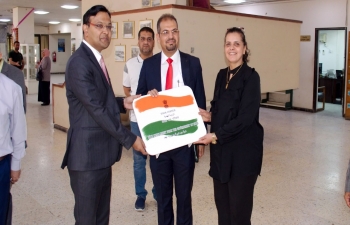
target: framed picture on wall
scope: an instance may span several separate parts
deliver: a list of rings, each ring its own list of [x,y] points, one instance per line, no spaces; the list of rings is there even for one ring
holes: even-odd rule
[[[113,39],[119,38],[118,37],[118,31],[117,33],[118,29],[118,23],[116,22],[112,22],[111,37]]]
[[[125,45],[118,45],[116,46],[115,47],[115,61],[118,62],[124,62],[125,60]]]
[[[139,55],[139,47],[137,46],[131,46],[131,58],[133,58]]]
[[[139,29],[143,28],[144,27],[148,27],[153,28],[153,21],[151,20],[141,20],[140,23]]]
[[[162,2],[161,0],[152,0],[151,6],[153,7],[155,6],[159,6],[163,3]]]
[[[141,0],[142,7],[150,7],[151,5],[151,0]]]
[[[124,21],[123,24],[123,38],[134,38],[134,21]]]

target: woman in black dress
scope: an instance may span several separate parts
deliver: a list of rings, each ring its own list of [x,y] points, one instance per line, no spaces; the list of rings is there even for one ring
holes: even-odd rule
[[[210,113],[200,108],[200,114],[204,121],[211,123],[211,132],[201,138],[197,143],[206,144],[210,144],[210,168],[209,175],[213,178],[214,188],[214,196],[218,214],[218,225],[251,225],[250,221],[252,212],[254,187],[258,176],[261,170],[263,151],[263,128],[259,122],[259,110],[261,97],[260,88],[260,79],[258,73],[252,68],[247,65],[249,52],[244,32],[242,28],[234,27],[227,30],[225,37],[224,48],[225,56],[229,66],[219,71],[216,80],[213,100],[212,100]]]

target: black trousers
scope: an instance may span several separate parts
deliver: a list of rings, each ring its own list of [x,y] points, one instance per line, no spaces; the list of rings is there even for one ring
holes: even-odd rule
[[[191,194],[193,183],[194,167],[195,169],[194,151],[186,146],[185,146],[160,154],[157,159],[154,155],[150,157],[150,164],[154,186],[157,194],[158,218],[158,225],[174,225],[173,198],[173,183],[175,183],[175,191],[177,203],[177,211],[176,224],[181,225],[193,225],[193,220],[191,198]]]
[[[71,187],[74,194],[75,202],[74,210],[75,224],[78,225],[108,225],[109,223],[110,208],[111,188],[111,178],[112,172],[110,166],[109,168],[97,170],[89,171],[77,171],[67,170],[69,171]]]
[[[251,220],[250,222],[253,206],[253,200],[254,188],[258,175],[249,175],[251,176],[240,177],[236,177],[232,178],[228,183],[221,183],[220,181],[213,179],[214,185],[214,196],[217,209],[218,213],[218,225],[251,225]]]
[[[50,104],[50,81],[39,81],[38,88],[38,102],[43,102],[45,104]]]

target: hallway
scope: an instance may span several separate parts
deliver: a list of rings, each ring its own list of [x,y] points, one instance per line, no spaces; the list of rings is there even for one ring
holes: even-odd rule
[[[297,111],[280,111],[261,107],[260,120],[265,130],[263,167],[261,175],[256,184],[252,224],[257,225],[312,225],[316,224],[325,225],[350,225],[350,209],[346,206],[343,198],[345,177],[350,155],[350,122],[338,117]],[[68,171],[60,168],[66,145],[66,133],[53,128],[52,119],[52,106],[41,106],[37,99],[37,95],[27,95],[28,148],[22,163],[22,172],[21,179],[12,188],[14,210],[13,219],[13,225],[65,225],[74,223],[73,212],[74,199],[69,182]],[[156,209],[156,203],[151,196],[146,201],[146,211],[137,213],[134,209],[135,201],[132,160],[132,151],[123,150],[122,160],[113,166],[113,180],[110,221],[110,225],[153,225],[157,224]],[[217,217],[213,194],[212,179],[208,176],[209,162],[209,149],[207,148],[204,156],[196,166],[194,184],[192,193],[194,225],[217,225]],[[147,170],[147,188],[150,192],[152,186],[150,170]],[[61,79],[58,75],[53,82]]]

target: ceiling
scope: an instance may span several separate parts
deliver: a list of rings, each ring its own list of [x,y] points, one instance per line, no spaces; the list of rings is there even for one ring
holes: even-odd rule
[[[81,18],[81,0],[0,0],[1,7],[0,10],[0,19],[11,19],[11,21],[7,23],[12,25],[12,9],[16,7],[25,7],[30,8],[34,7],[36,11],[37,10],[42,10],[47,11],[50,13],[45,15],[40,15],[34,14],[34,21],[36,25],[40,25],[49,26],[48,22],[51,21],[69,22],[69,18]],[[289,1],[287,0],[246,0],[246,2],[240,4],[251,4],[267,2],[272,2]],[[212,6],[227,6],[231,4],[224,2],[224,0],[210,0]],[[61,8],[60,5],[74,5],[79,6],[79,8],[71,10]]]

